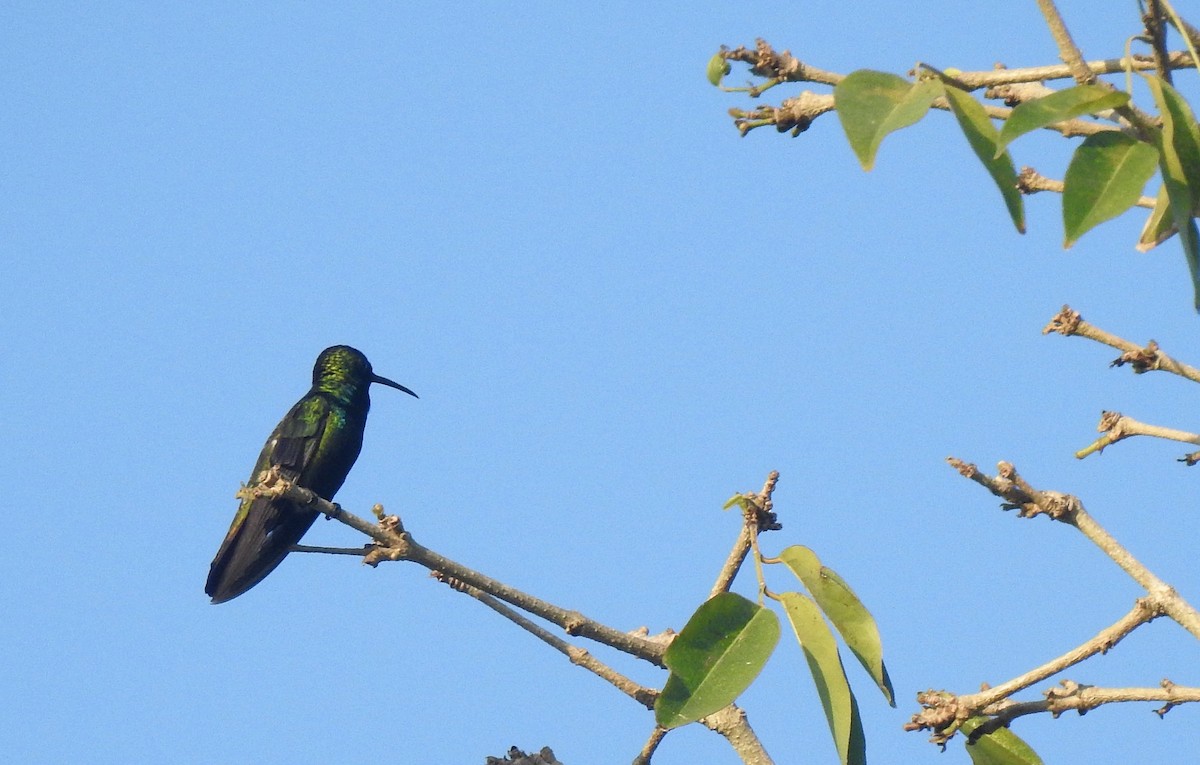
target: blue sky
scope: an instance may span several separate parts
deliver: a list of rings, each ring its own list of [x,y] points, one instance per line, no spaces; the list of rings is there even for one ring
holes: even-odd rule
[[[250,594],[210,607],[201,587],[257,453],[274,423],[307,388],[312,361],[324,346],[348,342],[421,398],[377,390],[362,456],[337,499],[360,514],[381,501],[426,545],[514,585],[623,629],[680,627],[707,592],[738,529],[720,504],[780,470],[776,505],[785,529],[763,540],[768,551],[806,543],[851,583],[878,618],[900,706],[889,710],[855,668],[871,763],[966,762],[900,730],[926,687],[966,692],[1005,680],[1074,646],[1127,611],[1138,588],[1071,529],[1000,513],[993,499],[943,465],[949,453],[989,467],[1007,458],[1039,487],[1078,493],[1096,517],[1182,594],[1197,597],[1195,474],[1174,461],[1187,447],[1137,440],[1081,462],[1071,455],[1091,440],[1101,408],[1192,430],[1193,392],[1181,379],[1107,369],[1113,351],[1039,331],[1064,302],[1093,322],[1140,343],[1152,337],[1180,360],[1200,361],[1199,325],[1178,247],[1136,254],[1137,215],[1106,224],[1064,253],[1057,198],[1028,199],[1030,234],[1015,235],[992,185],[944,113],[886,141],[874,172],[861,173],[831,115],[796,140],[763,130],[741,140],[724,112],[750,103],[709,86],[703,68],[716,48],[765,38],[821,68],[907,70],[917,61],[966,69],[1051,63],[1057,55],[1032,2],[978,7],[955,3],[602,5],[353,3],[326,8],[266,3],[13,4],[0,11],[4,252],[3,455],[11,485],[0,591],[0,745],[14,762],[332,763],[385,747],[400,761],[480,762],[509,748],[550,746],[570,765],[630,761],[652,728],[649,714],[489,612],[402,564],[369,569],[348,558],[294,555]],[[1060,719],[1025,719],[1017,729],[1050,762],[1170,760],[1193,748],[1196,710],[1177,708],[1161,722],[1143,706]],[[832,762],[834,753],[799,651],[785,641],[742,704],[776,762]],[[1161,621],[1068,677],[1097,685],[1195,684],[1195,640]],[[1131,2],[1060,4],[1088,57],[1114,57],[1137,27]],[[722,740],[695,725],[667,737],[656,763],[736,762]],[[1033,135],[1015,145],[1016,161],[1061,178],[1064,141]],[[306,542],[357,545],[349,528],[319,521]],[[663,674],[616,658],[616,665],[657,687]],[[1195,74],[1178,83],[1194,99]]]

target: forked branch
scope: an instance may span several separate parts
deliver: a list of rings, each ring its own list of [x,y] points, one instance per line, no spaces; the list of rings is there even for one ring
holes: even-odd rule
[[[381,504],[372,508],[378,522],[372,523],[311,492],[288,481],[274,467],[260,475],[254,486],[242,488],[239,494],[288,499],[310,507],[370,537],[374,542],[361,548],[335,548],[296,546],[299,551],[362,555],[364,562],[373,566],[385,560],[409,560],[430,569],[434,577],[458,591],[471,596],[569,658],[571,662],[590,671],[648,709],[653,709],[659,691],[639,684],[605,664],[584,649],[567,642],[514,610],[510,605],[540,617],[563,628],[568,634],[587,638],[663,667],[663,654],[674,633],[669,631],[654,637],[647,636],[644,629],[626,634],[582,615],[538,599],[451,560],[417,543],[397,516],[384,514]],[[772,761],[748,721],[745,712],[733,703],[698,722],[724,737],[746,765],[772,765]],[[772,471],[760,494],[747,495],[755,499],[754,512],[746,511],[746,522],[762,528],[779,528],[771,509],[771,496],[779,474]],[[724,570],[731,581],[745,556],[740,539]],[[639,757],[647,761],[666,732],[657,728]]]
[[[1147,591],[1127,614],[1074,649],[1004,683],[970,694],[953,694],[943,691],[929,691],[917,696],[922,708],[904,728],[908,730],[931,730],[936,743],[945,743],[965,720],[982,715],[992,718],[987,725],[993,730],[1022,715],[1046,711],[1055,716],[1071,709],[1082,712],[1103,704],[1121,701],[1166,701],[1160,715],[1179,703],[1200,701],[1200,689],[1181,688],[1165,680],[1158,689],[1103,689],[1064,680],[1059,686],[1045,691],[1043,701],[1017,702],[1010,697],[1096,655],[1106,653],[1137,628],[1161,616],[1168,616],[1200,639],[1200,614],[1172,588],[1152,573],[1089,515],[1081,502],[1072,495],[1036,489],[1023,479],[1010,463],[1000,462],[996,476],[987,475],[970,463],[952,457],[947,460],[959,473],[984,487],[1003,500],[1003,509],[1016,509],[1020,518],[1042,515],[1077,528]]]
[[[559,626],[568,634],[590,639],[662,667],[663,645],[643,637],[611,628],[576,611],[562,608],[516,589],[443,556],[417,543],[403,527],[398,516],[384,515],[380,505],[375,510],[380,522],[372,523],[320,497],[311,491],[286,481],[273,470],[265,472],[256,485],[246,490],[262,496],[283,497],[310,507],[361,532],[374,540],[363,560],[371,566],[386,560],[408,560],[479,589],[501,600]]]
[[[1029,97],[1019,86],[1064,79],[1094,80],[1097,76],[1132,71],[1150,71],[1165,65],[1167,70],[1194,67],[1190,54],[1183,52],[1171,52],[1159,63],[1152,54],[1091,61],[1074,60],[1070,63],[1015,69],[999,68],[984,71],[954,72],[951,78],[956,85],[970,91],[987,88],[986,97],[1000,99],[1011,105]],[[807,82],[833,87],[845,79],[845,74],[826,70],[797,59],[788,51],[776,51],[766,40],[758,39],[753,49],[743,46],[733,49],[722,47],[719,53],[724,59],[749,64],[749,74],[763,78],[763,82],[742,87],[723,87],[725,91],[746,93],[754,99],[779,84]],[[792,131],[793,136],[805,131],[817,117],[834,110],[833,94],[804,91],[796,96],[781,100],[778,105],[765,105],[750,109],[729,109],[735,125],[743,135],[756,128],[773,126],[780,132]],[[1066,136],[1085,136],[1120,128],[1079,117],[1054,123],[1045,127]],[[1131,122],[1144,128],[1150,119],[1127,106],[1117,110],[1125,120],[1123,126]],[[993,119],[1008,120],[1013,109],[984,103],[985,112]],[[942,97],[930,104],[935,109],[950,110],[949,103]],[[1050,89],[1043,87],[1036,92],[1044,96]]]

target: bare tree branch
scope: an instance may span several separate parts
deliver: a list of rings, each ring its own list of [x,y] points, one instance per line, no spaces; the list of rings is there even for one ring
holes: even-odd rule
[[[987,686],[977,693],[958,695],[933,689],[917,696],[922,708],[904,727],[908,731],[932,730],[932,742],[944,744],[967,719],[983,715],[993,718],[972,735],[1008,725],[1015,717],[1046,711],[1055,716],[1071,709],[1083,712],[1102,704],[1124,701],[1165,701],[1159,715],[1183,701],[1200,701],[1200,689],[1181,689],[1166,680],[1159,689],[1104,689],[1081,685],[1069,680],[1046,692],[1043,702],[1017,702],[1010,697],[1096,655],[1107,652],[1137,628],[1165,614],[1200,639],[1200,613],[1136,559],[1088,514],[1075,496],[1033,488],[1009,463],[1001,462],[996,476],[985,475],[974,465],[952,457],[947,460],[958,471],[1002,499],[1004,509],[1017,509],[1021,517],[1044,515],[1077,528],[1147,591],[1126,615],[1070,651],[995,687]]]
[[[571,663],[590,671],[645,707],[652,710],[658,694],[657,690],[642,686],[631,679],[617,672],[586,650],[565,641],[476,587],[453,579],[439,572],[434,572],[433,576],[455,590],[466,594],[482,603],[570,659]]]
[[[298,546],[301,551],[340,554],[364,554],[364,562],[372,566],[386,560],[408,560],[430,569],[435,578],[474,598],[565,655],[574,663],[594,673],[646,707],[652,710],[658,691],[640,685],[598,660],[587,651],[561,639],[506,606],[503,601],[560,626],[569,634],[588,638],[663,667],[662,656],[669,641],[669,633],[658,639],[648,638],[639,632],[623,633],[586,617],[578,612],[564,609],[519,591],[485,575],[467,568],[417,543],[404,528],[398,516],[385,515],[381,505],[374,505],[373,512],[379,523],[371,523],[283,478],[275,467],[260,474],[256,484],[238,491],[239,496],[285,497],[294,502],[314,507],[320,512],[357,530],[375,540],[374,544],[357,549]],[[698,722],[723,736],[746,765],[772,765],[772,761],[748,721],[745,712],[733,703]],[[780,475],[772,470],[760,495],[751,495],[757,502],[753,510],[746,511],[747,523],[753,521],[758,528],[779,528],[769,500]],[[649,758],[650,748],[642,753]]]
[[[288,482],[274,469],[263,472],[255,486],[243,489],[258,496],[285,497],[297,503],[313,507],[322,513],[349,526],[374,539],[376,543],[364,558],[364,562],[374,566],[385,560],[408,560],[473,586],[497,598],[559,626],[569,634],[587,638],[663,667],[662,661],[663,645],[639,636],[614,629],[574,611],[562,608],[520,591],[441,555],[419,544],[404,530],[398,516],[383,515],[382,506],[376,505],[374,511],[379,519],[379,524],[371,523],[318,496],[312,491]]]
[[[1150,571],[1113,537],[1086,511],[1078,498],[1058,492],[1036,490],[1029,486],[1010,463],[1000,462],[997,477],[986,476],[974,465],[952,457],[947,461],[963,475],[979,483],[1004,500],[1005,509],[1018,509],[1020,517],[1031,517],[1042,514],[1075,527],[1145,589],[1153,605],[1174,620],[1195,637],[1200,638],[1200,614],[1169,585]]]
[[[1043,191],[1048,191],[1058,193],[1064,193],[1064,182],[1043,176],[1034,169],[1027,166],[1022,168],[1018,175],[1018,188],[1024,193],[1028,195]],[[1155,198],[1142,195],[1136,203],[1137,206],[1148,209],[1153,209],[1155,205]]]
[[[1194,66],[1189,53],[1173,52],[1157,63],[1154,56],[1137,55],[1120,58],[1078,62],[1073,69],[1071,64],[1011,69],[1000,67],[993,70],[954,73],[953,80],[967,90],[990,89],[985,95],[1012,101],[1019,92],[1011,86],[1082,77],[1092,83],[1098,75],[1153,70],[1160,64],[1170,70]],[[727,92],[743,92],[755,99],[780,83],[809,82],[835,87],[847,75],[822,69],[797,59],[787,50],[778,53],[766,40],[758,39],[753,50],[743,46],[732,49],[723,46],[719,54],[727,60],[748,63],[750,74],[764,78],[764,82],[743,87],[723,87]],[[783,99],[778,106],[761,106],[748,110],[733,108],[729,110],[736,126],[743,135],[759,127],[773,126],[780,132],[792,131],[793,136],[805,131],[818,116],[834,110],[833,95],[805,91],[794,97]],[[1091,135],[1117,129],[1087,119],[1073,119],[1045,126],[1067,137]],[[1154,119],[1127,105],[1115,110],[1142,135],[1149,136],[1148,127],[1154,123]],[[992,119],[1007,120],[1012,110],[984,103],[985,111]],[[949,105],[943,98],[932,103],[933,108],[949,111]]]
[[[1107,653],[1136,628],[1164,614],[1147,598],[1140,598],[1126,615],[1087,641],[1068,652],[1000,685],[973,694],[958,696],[959,703],[978,713],[995,714],[998,710],[991,708],[1002,700],[1065,670],[1095,655]]]
[[[788,50],[777,52],[766,40],[758,39],[753,50],[742,46],[735,49],[722,48],[720,54],[727,60],[749,64],[751,74],[780,82],[812,82],[835,87],[844,78],[844,74],[821,69],[796,59]],[[1002,67],[991,70],[955,73],[955,79],[970,90],[1000,85],[1074,78],[1071,68],[1065,64],[1011,69]],[[1156,68],[1153,56],[1135,55],[1126,57],[1089,61],[1083,63],[1093,75],[1118,74],[1130,69],[1137,71],[1148,71]],[[1193,68],[1190,55],[1184,52],[1171,52],[1165,64],[1171,69]],[[750,89],[732,89],[748,93]]]
[[[1116,412],[1104,411],[1097,429],[1105,435],[1075,454],[1077,458],[1082,459],[1094,453],[1102,452],[1107,446],[1129,437],[1142,435],[1200,445],[1200,435],[1179,430],[1144,423]]]
[[[1155,70],[1159,77],[1168,83],[1172,82],[1172,69],[1166,64],[1168,57],[1168,52],[1166,42],[1166,24],[1160,0],[1148,0],[1143,20],[1146,35],[1149,40],[1155,61]]]
[[[780,527],[772,510],[773,504],[772,495],[779,478],[779,471],[772,471],[768,476],[760,493],[756,494],[750,493],[740,495],[744,521],[741,532],[717,578],[709,595],[710,599],[720,593],[728,591],[752,546],[753,537],[758,531],[769,530],[776,530]]]
[[[633,761],[633,765],[649,765],[653,754],[664,739],[668,731],[660,726],[655,726],[642,749]]]
[[[1091,84],[1095,79],[1095,75],[1084,61],[1082,53],[1073,40],[1060,13],[1052,0],[1037,0],[1038,5],[1059,50],[1061,60],[1066,64],[1077,84]]]
[[[1019,717],[1037,713],[1050,713],[1054,718],[1069,710],[1082,714],[1105,704],[1139,702],[1165,702],[1162,707],[1153,711],[1161,717],[1179,704],[1200,702],[1200,688],[1178,686],[1164,679],[1158,688],[1106,688],[1081,684],[1066,678],[1057,685],[1046,690],[1042,701],[1000,701],[985,708],[977,707],[973,696],[958,696],[940,691],[927,691],[917,695],[922,708],[903,728],[909,731],[932,730],[931,741],[942,745],[956,733],[960,724],[968,718],[984,715],[993,718],[970,734],[972,739],[1007,725]]]
[[[1112,367],[1129,364],[1135,373],[1159,370],[1175,374],[1200,384],[1200,369],[1177,361],[1161,351],[1157,343],[1151,339],[1144,348],[1084,321],[1079,313],[1065,305],[1042,330],[1043,334],[1056,333],[1066,336],[1078,336],[1087,338],[1122,351],[1122,355],[1110,363]]]

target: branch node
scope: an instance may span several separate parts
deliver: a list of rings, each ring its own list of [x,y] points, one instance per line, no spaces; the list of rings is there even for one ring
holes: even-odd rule
[[[564,631],[568,634],[574,636],[578,635],[580,631],[587,623],[587,619],[578,611],[568,611],[563,626]]]
[[[1056,332],[1065,336],[1070,336],[1075,334],[1082,320],[1081,315],[1076,311],[1071,309],[1069,305],[1064,305],[1061,311],[1052,318],[1042,331],[1043,334],[1048,334],[1052,332]]]
[[[1140,374],[1150,371],[1160,369],[1162,362],[1159,345],[1151,339],[1145,347],[1126,352],[1110,363],[1110,367],[1120,367],[1126,364],[1130,364],[1135,374]]]
[[[403,559],[403,551],[399,548],[392,547],[381,545],[376,543],[368,545],[369,549],[364,556],[362,562],[366,565],[373,567],[377,567],[379,563],[386,561],[397,561]]]
[[[921,711],[913,715],[909,723],[904,724],[903,729],[908,732],[924,730],[932,731],[931,741],[944,749],[946,743],[953,737],[961,723],[969,717],[968,712],[960,703],[957,696],[948,692],[931,689],[917,694],[917,701],[922,707]]]
[[[972,463],[966,462],[956,457],[950,456],[945,459],[951,466],[965,478],[972,479],[977,475],[978,469],[976,465]]]
[[[376,503],[372,509],[379,521],[379,526],[388,532],[399,535],[405,533],[402,521],[398,515],[385,515],[383,512],[383,505]]]
[[[1163,707],[1153,710],[1161,719],[1173,708],[1180,703],[1169,699]],[[1160,682],[1160,686],[1167,692],[1169,698],[1176,689],[1176,684],[1170,680],[1165,678]]]
[[[743,512],[747,524],[753,524],[759,532],[782,530],[782,525],[778,521],[777,515],[773,510],[773,493],[777,485],[780,475],[778,471],[774,470],[769,473],[762,489],[757,495],[744,495],[748,501],[742,504]]]
[[[804,79],[804,65],[787,50],[777,53],[765,39],[757,38],[755,42],[755,49],[751,51],[742,46],[734,50],[722,50],[725,59],[749,63],[750,73],[765,79],[790,80],[796,81]]]
[[[1082,504],[1075,496],[1055,491],[1039,491],[1028,484],[1018,473],[1012,463],[1001,461],[998,465],[998,475],[993,478],[979,471],[974,465],[950,456],[946,461],[961,474],[986,488],[994,495],[1003,500],[1001,506],[1003,510],[1017,510],[1019,517],[1026,518],[1044,514],[1052,519],[1075,525],[1077,517],[1082,510]]]

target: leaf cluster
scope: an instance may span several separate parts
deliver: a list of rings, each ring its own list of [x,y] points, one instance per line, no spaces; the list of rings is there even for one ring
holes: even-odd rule
[[[789,546],[775,558],[761,558],[755,545],[756,564],[781,564],[790,571],[807,592],[789,591],[776,594],[766,589],[760,573],[760,593],[781,605],[810,670],[842,765],[865,764],[865,740],[857,700],[850,686],[834,632],[838,634],[881,691],[888,703],[895,706],[893,687],[883,660],[881,639],[875,620],[846,582],[835,571],[823,565],[813,550],[799,545]],[[666,729],[696,721],[729,705],[751,685],[775,650],[781,633],[778,617],[771,608],[731,592],[721,592],[700,605],[663,656],[671,673],[655,705],[656,721]]]
[[[1054,129],[1066,136],[1087,136],[1075,148],[1061,186],[1064,247],[1070,247],[1091,229],[1141,204],[1152,208],[1136,244],[1144,252],[1178,234],[1190,272],[1196,308],[1200,311],[1200,233],[1195,220],[1200,211],[1200,127],[1188,102],[1170,83],[1170,71],[1134,72],[1134,56],[1123,58],[1127,85],[1124,91],[1091,75],[1068,87],[1031,98],[1021,98],[1012,110],[986,106],[971,93],[982,86],[960,72],[919,65],[912,77],[865,69],[834,77],[833,105],[849,143],[864,170],[872,170],[882,141],[893,132],[915,125],[934,107],[951,111],[965,138],[1001,194],[1007,212],[1018,232],[1026,231],[1023,195],[1044,189],[1029,185],[1025,171],[1018,173],[1009,149],[1017,138],[1039,129]],[[708,64],[708,80],[718,87],[729,72],[728,60],[738,51],[721,50]],[[1156,113],[1148,114],[1134,106],[1131,92],[1135,74],[1150,91]],[[742,130],[775,122],[780,129],[807,122],[781,116],[784,110],[777,109],[776,116],[742,122]],[[1157,173],[1161,186],[1152,204],[1142,200],[1143,189]],[[757,94],[779,82],[776,78],[757,88],[723,88]],[[755,115],[769,114],[771,110],[761,109]],[[992,120],[1003,119],[1000,129]]]

